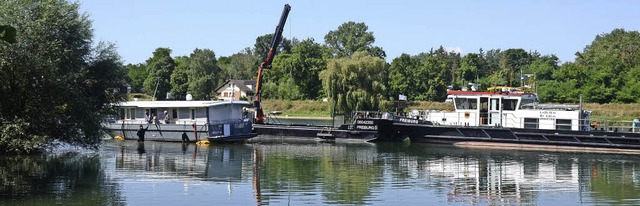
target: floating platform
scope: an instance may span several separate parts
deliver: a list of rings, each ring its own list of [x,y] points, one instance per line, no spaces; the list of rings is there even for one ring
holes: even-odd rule
[[[343,139],[354,140],[358,140],[367,142],[372,141],[394,141],[395,139],[387,138],[391,136],[386,133],[397,131],[392,128],[393,120],[389,119],[359,119],[352,125],[346,124],[339,127],[323,126],[301,125],[273,124],[254,124],[253,127],[254,132],[262,135],[279,136],[306,138],[313,138],[325,140],[339,140]]]

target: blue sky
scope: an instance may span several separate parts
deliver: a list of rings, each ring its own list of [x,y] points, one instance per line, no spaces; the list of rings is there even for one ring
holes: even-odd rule
[[[207,48],[213,50],[218,57],[231,55],[254,45],[256,37],[273,32],[281,14],[284,4],[289,3],[292,8],[283,33],[284,37],[301,39],[314,38],[317,43],[324,43],[324,36],[346,21],[365,22],[376,38],[374,45],[381,47],[387,52],[387,63],[404,53],[414,55],[440,46],[466,54],[480,50],[522,48],[528,51],[536,50],[542,54],[556,54],[562,62],[573,61],[575,52],[581,51],[599,34],[607,33],[616,28],[628,30],[640,30],[640,1],[624,0],[588,0],[554,1],[550,0],[526,1],[401,1],[330,0],[252,1],[244,0],[222,1],[184,0],[178,1],[136,0],[80,0],[81,11],[88,13],[93,21],[95,40],[114,42],[125,63],[143,63],[157,47],[170,47],[173,51],[172,56],[188,55],[196,48]]]

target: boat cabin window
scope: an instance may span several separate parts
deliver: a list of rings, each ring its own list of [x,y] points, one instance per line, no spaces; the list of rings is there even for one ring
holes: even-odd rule
[[[523,99],[521,100],[520,109],[534,108],[533,107],[534,99]]]
[[[538,129],[539,127],[539,119],[537,118],[524,118],[524,128],[527,129]]]
[[[571,126],[572,121],[569,119],[556,119],[556,130],[571,130]]]
[[[190,111],[190,118],[191,120],[195,120],[196,117],[195,108],[191,108]]]
[[[455,98],[455,101],[456,109],[467,110],[473,110],[477,109],[477,104],[478,106],[477,99],[475,98]]]
[[[135,108],[122,108],[120,111],[120,119],[124,120],[125,119],[131,120],[136,118],[135,111],[136,111]]]
[[[502,100],[503,106],[503,110],[511,111],[515,111],[517,107],[517,104],[518,100],[516,99],[504,99]]]

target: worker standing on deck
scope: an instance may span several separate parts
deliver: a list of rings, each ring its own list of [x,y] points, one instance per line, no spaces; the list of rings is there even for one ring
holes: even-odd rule
[[[144,140],[145,134],[149,126],[148,127],[148,124],[146,128],[143,128],[143,125],[140,125],[140,127],[138,131],[137,130],[138,142],[144,142]]]
[[[168,111],[164,111],[164,119],[163,117],[165,124],[169,124],[170,122],[170,117]]]

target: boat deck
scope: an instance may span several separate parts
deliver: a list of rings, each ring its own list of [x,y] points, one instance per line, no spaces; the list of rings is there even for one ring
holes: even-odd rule
[[[529,129],[506,128],[490,127],[469,127],[422,125],[399,123],[393,123],[401,135],[410,137],[412,142],[459,142],[468,141],[536,145],[546,145],[565,146],[626,149],[640,149],[640,133],[607,132],[601,131],[576,131]]]

